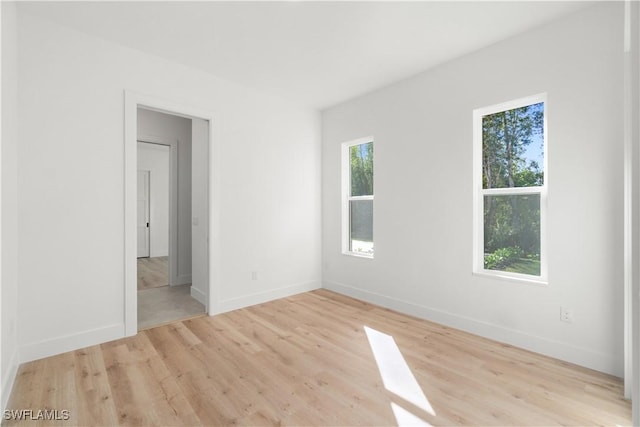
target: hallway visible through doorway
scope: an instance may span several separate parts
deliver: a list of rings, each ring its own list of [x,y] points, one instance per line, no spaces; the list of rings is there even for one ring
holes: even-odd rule
[[[125,92],[125,290],[125,335],[132,336],[142,329],[168,322],[209,312],[211,302],[210,281],[214,252],[210,250],[209,234],[211,213],[210,186],[210,159],[212,152],[211,114],[180,104],[131,92]],[[139,183],[141,174],[148,177],[148,197],[141,197],[139,193],[147,188]],[[162,273],[155,272],[156,267],[162,269]]]
[[[138,258],[137,263],[137,274],[138,280],[137,285],[137,289],[140,290],[165,286],[169,285],[169,279],[168,266],[169,260],[168,256],[158,256],[160,257]]]
[[[205,299],[208,292],[206,249],[208,227],[207,191],[208,163],[205,158],[207,141],[206,122],[138,107],[137,113],[137,162],[138,174],[137,237],[138,241],[137,262],[137,310],[138,330],[206,313]]]
[[[141,258],[137,259],[138,273],[138,329],[140,330],[161,325],[170,322],[206,314],[206,310],[203,304],[191,297],[190,292],[191,284],[187,284],[175,286],[169,286],[168,264],[168,257]]]

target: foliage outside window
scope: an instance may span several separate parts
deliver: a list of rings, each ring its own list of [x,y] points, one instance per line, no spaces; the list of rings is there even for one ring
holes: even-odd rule
[[[476,243],[475,270],[505,276],[544,281],[546,276],[544,246],[544,209],[546,201],[545,152],[546,143],[545,120],[545,95],[540,95],[474,111],[474,125],[476,181]]]
[[[374,198],[373,185],[373,142],[370,138],[343,144],[342,158],[343,156],[343,197],[344,201],[343,212],[343,253],[372,257],[374,253],[373,228],[373,202]]]

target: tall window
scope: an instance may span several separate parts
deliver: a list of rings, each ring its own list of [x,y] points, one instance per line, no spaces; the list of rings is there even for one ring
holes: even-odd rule
[[[374,251],[373,228],[373,207],[374,195],[373,172],[373,142],[372,137],[360,140],[344,143],[342,147],[342,175],[343,211],[342,220],[343,242],[343,253],[369,257],[373,257]]]
[[[546,154],[546,126],[545,109],[546,95],[542,94],[474,111],[475,231],[475,248],[474,271],[482,273],[537,282],[546,282],[545,233],[545,216],[547,181],[545,174]]]

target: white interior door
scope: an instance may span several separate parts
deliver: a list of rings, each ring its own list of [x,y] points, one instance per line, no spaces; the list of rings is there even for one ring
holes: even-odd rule
[[[137,256],[138,258],[150,256],[150,231],[149,227],[150,211],[150,171],[138,170],[137,177]]]

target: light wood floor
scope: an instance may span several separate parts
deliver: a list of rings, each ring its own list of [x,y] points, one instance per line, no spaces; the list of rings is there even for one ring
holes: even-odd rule
[[[147,289],[165,286],[169,286],[168,269],[168,257],[139,258],[137,260],[137,286],[138,290],[142,290]]]
[[[72,419],[59,425],[397,425],[398,421],[424,422],[433,425],[581,425],[630,425],[630,403],[622,398],[622,385],[619,379],[381,308],[323,290],[319,290],[212,317],[202,317],[143,331],[136,336],[21,365],[8,408],[13,409],[69,409]]]

